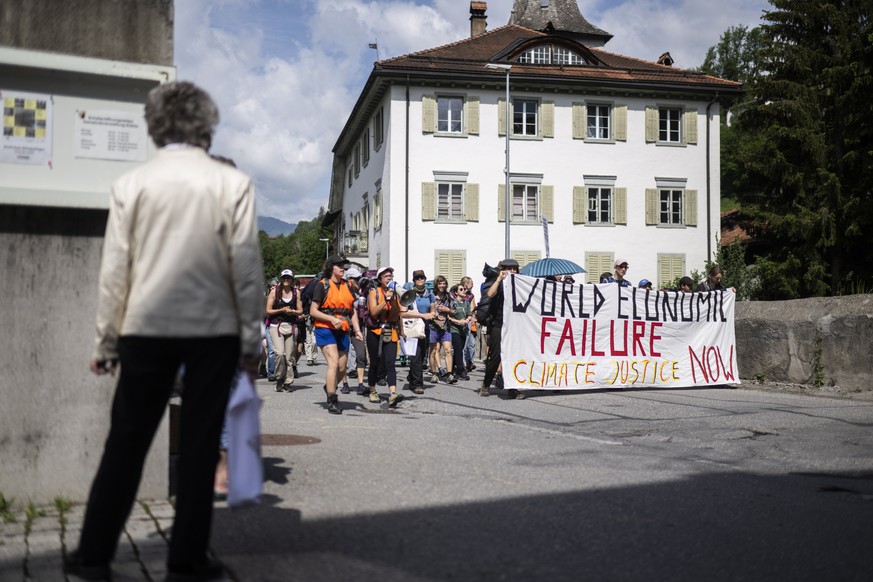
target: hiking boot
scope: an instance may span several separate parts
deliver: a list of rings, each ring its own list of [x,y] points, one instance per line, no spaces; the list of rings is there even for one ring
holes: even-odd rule
[[[283,389],[284,391],[289,393],[292,392],[292,385],[290,382],[286,382],[283,387]]]
[[[109,564],[88,564],[83,561],[77,549],[63,558],[63,569],[64,573],[89,581],[111,580],[111,570]]]
[[[390,394],[388,401],[389,407],[393,408],[397,406],[397,404],[401,402],[404,398],[403,393],[395,392]]]
[[[284,388],[284,384],[283,380],[277,380],[276,382],[276,386],[275,388],[276,392],[282,392]]]
[[[504,380],[502,375],[499,375],[495,376],[495,387],[499,389],[503,389],[504,387]]]
[[[490,395],[490,391],[488,386],[483,385],[479,390],[479,395],[483,397],[491,396]]]
[[[340,391],[343,394],[348,394],[352,391],[351,390],[349,386],[348,383],[343,383],[343,385]]]
[[[424,394],[424,388],[421,386],[416,386],[411,388],[411,390],[416,394]]]
[[[443,368],[439,368],[438,371],[438,376],[443,379],[447,378],[449,376],[449,372],[445,369]]]
[[[361,396],[366,396],[369,392],[367,388],[362,384],[358,384],[358,385],[356,389],[356,395]]]
[[[369,393],[369,401],[372,403],[378,403],[382,401],[378,392],[374,390]]]
[[[510,399],[516,399],[521,400],[527,398],[524,394],[520,392],[516,389],[509,389],[507,392],[507,397]]]
[[[476,369],[476,367],[472,362],[468,362],[466,365],[466,369],[468,372],[472,371]]]
[[[439,381],[439,376],[435,373],[431,376],[430,380],[432,383],[437,384]]]
[[[329,413],[334,414],[342,414],[342,410],[339,406],[338,400],[338,396],[335,394],[328,396],[327,400],[328,404],[328,408],[327,409]]]
[[[456,384],[458,380],[457,379],[453,374],[451,374],[448,376],[447,383],[450,384]]]
[[[464,381],[469,381],[470,379],[469,375],[466,372],[458,377],[459,380]]]
[[[295,364],[292,368],[293,374],[293,378],[299,378],[298,368]]]

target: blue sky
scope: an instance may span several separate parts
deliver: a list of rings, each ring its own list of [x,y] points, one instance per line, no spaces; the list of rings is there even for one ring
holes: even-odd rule
[[[233,158],[239,167],[254,177],[258,194],[258,214],[295,222],[314,218],[320,206],[327,206],[333,145],[377,57],[367,44],[378,40],[380,58],[387,58],[453,42],[469,36],[469,0],[175,0],[175,59],[180,80],[191,80],[209,91],[219,106],[222,118],[212,152]],[[680,68],[700,66],[708,49],[728,27],[741,24],[754,27],[770,4],[762,0],[579,0],[580,12],[593,24],[614,35],[605,50],[651,61],[668,50]],[[488,30],[507,24],[513,0],[487,0]]]

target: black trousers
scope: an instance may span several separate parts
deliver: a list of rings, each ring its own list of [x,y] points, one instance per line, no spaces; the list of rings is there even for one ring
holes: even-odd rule
[[[463,376],[467,373],[464,361],[464,349],[466,342],[467,334],[469,331],[465,329],[462,333],[452,332],[451,331],[453,355],[453,369],[452,373],[457,377]]]
[[[367,379],[369,388],[375,387],[383,372],[387,375],[387,382],[389,386],[396,386],[396,362],[398,346],[398,342],[391,342],[383,343],[380,336],[368,330],[366,338],[368,353],[369,367]]]
[[[485,363],[485,372],[483,382],[483,386],[489,387],[496,374],[501,361],[501,339],[502,327],[498,326],[489,326],[487,338],[488,345],[488,354]]]
[[[114,556],[121,532],[131,510],[142,474],[145,458],[168,403],[175,377],[181,364],[185,366],[180,426],[180,451],[176,508],[167,563],[170,569],[197,565],[205,560],[211,530],[214,476],[218,456],[219,440],[230,388],[239,361],[240,343],[237,336],[202,338],[164,338],[125,336],[119,340],[119,379],[112,406],[110,430],[98,471],[91,488],[78,548],[84,562],[94,564],[108,564]]]
[[[429,326],[425,326],[425,337],[418,339],[416,353],[410,356],[409,363],[409,382],[410,388],[423,387],[424,381],[423,373],[428,366],[429,343],[428,339],[429,330]]]

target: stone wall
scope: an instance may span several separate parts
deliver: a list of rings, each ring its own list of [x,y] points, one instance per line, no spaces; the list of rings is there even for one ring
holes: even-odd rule
[[[839,386],[847,391],[868,390],[873,379],[873,294],[840,297],[816,298],[798,300],[769,302],[738,302],[736,312],[736,329],[739,371],[743,379],[830,386]]]
[[[13,47],[148,64],[173,65],[173,0],[0,0],[0,44]]]

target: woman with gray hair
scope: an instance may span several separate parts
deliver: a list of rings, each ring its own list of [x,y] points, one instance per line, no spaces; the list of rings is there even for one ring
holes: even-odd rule
[[[151,90],[145,109],[149,133],[160,150],[154,159],[122,176],[112,185],[98,288],[97,337],[89,369],[97,375],[120,373],[112,407],[111,425],[100,464],[90,492],[78,549],[65,558],[66,573],[90,580],[111,578],[110,566],[123,528],[133,504],[147,453],[168,402],[178,369],[185,366],[176,508],[167,562],[167,580],[212,580],[222,577],[222,567],[207,555],[212,515],[213,485],[220,434],[230,387],[236,372],[257,376],[263,315],[263,282],[252,180],[247,175],[207,155],[218,113],[208,93],[190,83],[176,82]]]

